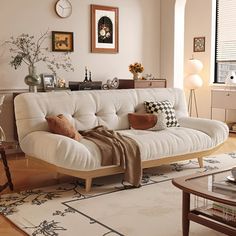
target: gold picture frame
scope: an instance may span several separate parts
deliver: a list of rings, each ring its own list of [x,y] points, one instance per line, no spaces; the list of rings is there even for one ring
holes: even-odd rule
[[[119,44],[118,40],[119,36],[119,9],[116,7],[105,6],[95,5],[90,5],[91,15],[91,52],[96,53],[118,53],[119,49]]]
[[[193,42],[193,52],[205,52],[205,37],[194,37]]]
[[[74,51],[73,34],[73,32],[54,31],[52,31],[52,32],[52,51],[65,52],[70,52]]]

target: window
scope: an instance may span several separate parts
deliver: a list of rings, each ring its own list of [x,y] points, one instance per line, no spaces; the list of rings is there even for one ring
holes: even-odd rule
[[[224,83],[226,77],[229,71],[236,71],[236,13],[235,15],[236,9],[236,0],[217,0],[216,11],[216,57],[215,66],[216,70],[215,83]]]

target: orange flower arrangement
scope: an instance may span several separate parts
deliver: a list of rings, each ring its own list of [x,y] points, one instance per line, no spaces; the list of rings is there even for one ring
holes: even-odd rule
[[[134,64],[130,64],[129,67],[129,71],[134,74],[135,73],[142,73],[144,70],[144,68],[141,63],[135,62]]]

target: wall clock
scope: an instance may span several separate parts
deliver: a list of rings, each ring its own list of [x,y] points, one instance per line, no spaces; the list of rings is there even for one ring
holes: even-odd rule
[[[69,0],[58,0],[55,5],[55,10],[58,16],[62,18],[66,18],[70,16],[72,12],[72,6]]]

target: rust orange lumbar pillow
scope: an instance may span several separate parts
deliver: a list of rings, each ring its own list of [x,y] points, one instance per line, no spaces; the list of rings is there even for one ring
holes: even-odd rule
[[[144,113],[145,114],[137,113],[129,113],[128,116],[129,123],[131,128],[133,129],[146,130],[162,130],[166,128],[165,121],[164,123],[162,117],[156,114],[152,114]]]
[[[69,121],[63,114],[60,114],[56,116],[47,116],[45,117],[47,121],[50,133],[51,132],[57,134],[63,135],[79,141],[83,138],[82,137],[79,133],[73,126]]]

